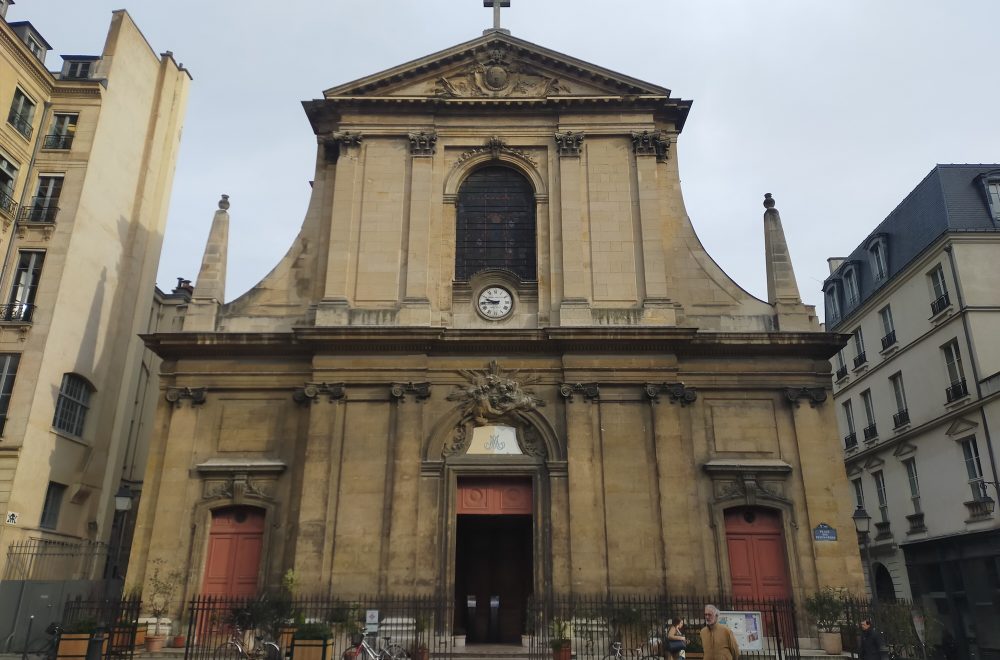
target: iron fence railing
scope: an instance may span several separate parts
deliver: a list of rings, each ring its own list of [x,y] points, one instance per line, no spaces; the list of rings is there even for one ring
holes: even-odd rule
[[[89,659],[95,655],[94,648],[101,648],[101,657],[105,659],[131,660],[135,652],[141,607],[141,599],[138,595],[124,598],[104,599],[77,599],[67,602],[64,611],[61,636],[68,634],[89,634],[90,638],[87,642],[88,649],[85,657]],[[65,656],[61,652],[60,657],[74,657],[73,652]]]
[[[0,322],[14,322],[31,323],[35,305],[26,303],[10,303],[6,304],[0,304]]]
[[[85,580],[100,575],[106,561],[108,549],[106,544],[98,542],[65,542],[40,539],[13,542],[9,547],[3,576],[3,580]]]

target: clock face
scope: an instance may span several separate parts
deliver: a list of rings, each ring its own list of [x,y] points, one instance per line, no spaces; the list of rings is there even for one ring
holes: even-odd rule
[[[492,286],[483,290],[479,295],[477,304],[479,312],[486,318],[494,320],[505,318],[512,312],[513,306],[513,300],[512,295],[507,289],[497,286]]]

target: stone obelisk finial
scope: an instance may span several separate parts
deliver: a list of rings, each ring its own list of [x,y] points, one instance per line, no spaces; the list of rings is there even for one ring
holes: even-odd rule
[[[223,304],[225,296],[229,224],[228,210],[230,206],[228,195],[223,194],[214,215],[211,228],[202,259],[201,266],[184,323],[184,331],[206,331],[210,332],[215,330],[219,307]]]
[[[764,216],[765,245],[768,299],[769,304],[782,303],[801,303],[801,299],[782,226],[780,216],[771,193],[766,193],[763,204],[766,209]]]

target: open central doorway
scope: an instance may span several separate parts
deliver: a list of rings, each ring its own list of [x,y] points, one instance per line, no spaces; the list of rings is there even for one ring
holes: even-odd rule
[[[529,480],[491,479],[476,479],[459,481],[455,571],[456,629],[464,629],[468,643],[519,643],[523,632],[528,600],[532,592],[533,578],[532,549],[531,484]]]

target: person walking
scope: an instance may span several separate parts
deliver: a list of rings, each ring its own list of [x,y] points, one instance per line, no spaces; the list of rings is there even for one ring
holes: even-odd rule
[[[714,605],[710,604],[705,606],[704,615],[706,626],[699,631],[704,654],[704,660],[738,660],[740,651],[738,644],[732,631],[726,626],[718,622],[719,609]]]
[[[683,632],[685,623],[682,617],[673,617],[671,620],[666,632],[666,656],[672,660],[678,660],[685,656],[685,651],[687,643],[687,639]]]
[[[860,621],[861,633],[859,641],[858,656],[860,660],[880,660],[883,643],[881,637],[873,626],[872,620],[870,618]]]

